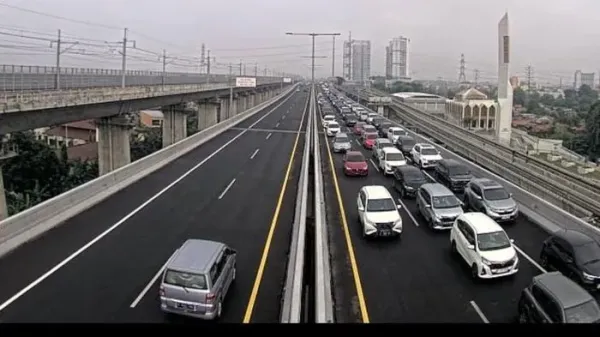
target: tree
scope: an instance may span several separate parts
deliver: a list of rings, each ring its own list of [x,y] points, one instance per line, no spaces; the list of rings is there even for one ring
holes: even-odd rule
[[[600,156],[600,101],[598,101],[592,105],[588,114],[586,122],[586,130],[588,146],[588,154],[591,161],[596,161]]]
[[[513,103],[514,105],[518,105],[525,106],[526,100],[526,94],[524,90],[518,87],[513,92]]]
[[[131,158],[133,162],[159,150],[162,148],[162,128],[139,127],[136,131],[132,133],[131,138],[130,144]]]

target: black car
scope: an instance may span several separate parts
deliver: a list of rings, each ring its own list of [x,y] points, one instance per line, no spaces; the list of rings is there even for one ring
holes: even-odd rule
[[[420,186],[428,182],[421,170],[414,166],[410,165],[404,165],[398,167],[394,169],[393,176],[393,186],[400,194],[402,198],[411,197],[415,197],[416,193]]]
[[[350,127],[354,127],[358,121],[356,117],[348,117],[345,122],[346,126]]]
[[[589,236],[581,232],[573,230],[563,230],[554,233],[549,238],[544,241],[540,257],[541,264],[544,268],[557,270],[580,284],[584,287],[590,290],[595,290],[600,289],[600,246],[598,242]]]
[[[387,138],[388,129],[394,125],[385,125],[381,127],[380,127],[378,131],[380,137]]]
[[[376,128],[384,122],[386,121],[383,118],[379,117],[374,117],[372,120],[371,126],[372,125],[376,127]]]
[[[405,135],[402,135],[397,138],[395,145],[405,156],[409,156],[410,153],[412,149],[416,143],[415,139],[413,137]]]
[[[469,169],[464,165],[455,160],[451,159],[443,159],[436,165],[434,175],[435,173],[436,180],[445,185],[453,191],[462,192],[464,191],[465,187],[468,183],[473,177]]]
[[[518,319],[519,323],[596,323],[600,322],[600,307],[595,299],[579,285],[563,275],[559,272],[542,273],[534,277],[531,284],[523,290],[518,305]]]
[[[384,128],[388,128],[394,125],[391,125],[393,124],[387,121],[383,120],[384,121],[377,126],[375,127],[379,130],[377,131],[381,131]]]

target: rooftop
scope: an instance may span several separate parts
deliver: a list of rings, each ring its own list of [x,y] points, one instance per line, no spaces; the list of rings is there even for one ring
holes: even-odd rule
[[[168,268],[180,271],[187,272],[203,273],[207,272],[210,267],[210,264],[215,256],[223,246],[223,244],[215,241],[196,239],[188,239],[181,247],[173,260],[169,261]]]
[[[426,93],[414,92],[398,92],[400,93],[396,93],[392,94],[393,96],[405,99],[408,98],[423,98],[442,99],[447,99],[444,97],[440,96]]]
[[[468,213],[463,213],[463,217],[472,224],[476,226],[477,235],[478,234],[491,233],[501,231],[503,230],[501,226],[488,216],[486,214],[479,212],[466,212]]]
[[[455,95],[454,99],[458,101],[480,100],[487,100],[489,99],[487,95],[478,90],[474,88],[470,88],[460,92]]]

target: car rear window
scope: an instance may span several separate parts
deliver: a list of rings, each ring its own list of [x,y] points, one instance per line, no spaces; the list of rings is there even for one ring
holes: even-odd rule
[[[596,301],[592,300],[577,306],[566,309],[565,310],[566,323],[597,323],[600,319],[600,309]]]
[[[179,286],[186,288],[203,290],[207,290],[207,284],[205,275],[199,274],[190,273],[182,272],[174,270],[167,270],[164,279],[164,283],[172,285]]]

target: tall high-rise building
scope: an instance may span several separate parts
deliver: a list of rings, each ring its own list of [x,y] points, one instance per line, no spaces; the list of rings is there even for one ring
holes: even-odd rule
[[[371,50],[370,41],[364,40],[351,40],[344,42],[343,64],[344,72],[344,79],[351,81],[364,82],[368,81],[371,72]]]
[[[410,39],[400,36],[392,39],[386,49],[386,77],[394,79],[406,79],[410,78],[409,61],[409,47]]]
[[[498,23],[498,101],[500,110],[496,117],[496,124],[495,128],[498,141],[506,145],[510,145],[512,126],[513,92],[509,77],[510,67],[510,42],[508,13],[506,13]]]

